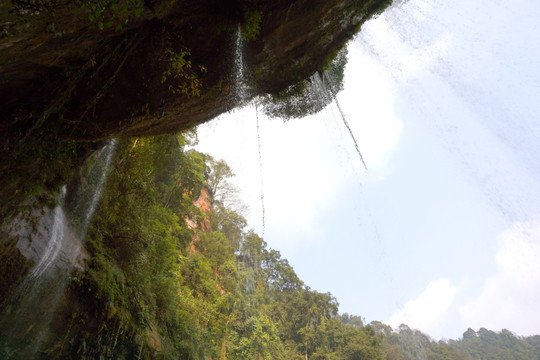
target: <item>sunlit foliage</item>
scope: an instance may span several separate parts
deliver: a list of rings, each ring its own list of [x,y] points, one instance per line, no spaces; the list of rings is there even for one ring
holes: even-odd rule
[[[184,95],[189,97],[200,96],[202,87],[202,82],[199,75],[207,72],[207,70],[204,66],[200,65],[197,67],[193,65],[190,59],[191,53],[189,49],[183,49],[179,52],[176,52],[170,49],[165,49],[168,64],[167,69],[163,72],[161,82],[169,84],[168,88],[173,94]]]
[[[87,239],[88,260],[86,270],[72,277],[68,294],[71,311],[66,326],[53,332],[45,343],[43,357],[49,359],[75,358],[206,359],[379,359],[378,339],[360,324],[344,324],[337,312],[337,302],[331,295],[317,292],[304,285],[288,262],[276,251],[268,248],[263,239],[252,231],[246,230],[246,220],[236,211],[226,206],[229,186],[226,180],[233,175],[227,164],[185,147],[190,143],[190,137],[181,135],[121,140],[110,178]],[[209,197],[210,210],[201,204],[202,189],[220,199]]]

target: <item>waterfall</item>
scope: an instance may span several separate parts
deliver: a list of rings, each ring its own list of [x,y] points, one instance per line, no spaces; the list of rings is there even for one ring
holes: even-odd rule
[[[245,319],[247,320],[251,315],[251,308],[256,305],[252,296],[255,290],[256,282],[256,271],[253,264],[253,257],[250,249],[246,247],[246,240],[245,238],[241,248],[240,258],[240,262],[241,266],[239,268],[243,270],[245,278],[243,293],[246,298],[246,302],[244,308]]]
[[[363,166],[366,171],[367,167],[355,136],[345,115],[332,88],[332,85],[329,80],[327,75],[324,73],[320,74],[316,72],[310,79],[311,87],[312,91],[321,103],[326,104],[335,103],[339,113],[339,116],[348,132],[353,143],[356,151]]]
[[[111,139],[101,151],[103,152],[103,169],[101,169],[98,181],[92,196],[90,204],[86,212],[82,228],[84,230],[81,237],[85,236],[92,216],[95,211],[97,205],[101,195],[105,181],[109,171],[110,165],[114,152],[116,148],[116,139]]]
[[[63,186],[57,198],[57,206],[40,220],[41,231],[18,241],[17,246],[23,255],[36,261],[36,265],[32,270],[11,293],[10,297],[5,302],[0,317],[0,359],[37,359],[41,344],[47,335],[55,311],[62,298],[69,275],[81,254],[81,248],[93,214],[100,199],[116,146],[116,140],[110,140],[88,160],[89,164],[79,184],[73,189]],[[40,251],[39,247],[44,241],[39,237],[47,237],[46,243]],[[73,204],[68,204],[68,199],[72,199]]]
[[[249,78],[244,55],[244,42],[242,29],[239,23],[236,33],[235,38],[234,65],[234,97],[240,108],[246,105],[250,102]],[[260,177],[261,194],[260,195],[262,214],[262,229],[263,235],[265,228],[265,214],[263,177],[262,174],[262,158],[260,132],[259,119],[257,106],[255,101],[251,102],[251,104],[255,109],[256,124],[258,153]]]
[[[108,172],[116,147],[116,139],[112,139],[107,141],[105,145],[96,153],[95,158],[87,170],[82,177],[83,179],[74,192],[73,198],[74,200],[69,207],[69,215],[74,228],[76,228],[79,238],[84,240],[92,217],[99,201]]]
[[[234,96],[236,101],[238,105],[243,106],[249,98],[249,93],[246,69],[244,57],[244,43],[242,30],[240,24],[239,24],[237,29],[235,42],[234,63]]]
[[[256,103],[255,104],[256,125],[257,131],[257,138],[258,152],[259,166],[261,194],[260,195],[262,214],[262,234],[264,237],[265,227],[265,216],[264,193],[264,186],[262,166],[262,155],[261,146],[260,129],[259,122],[258,109]]]
[[[41,258],[36,266],[32,270],[29,276],[29,280],[34,280],[40,277],[51,265],[54,262],[58,255],[62,246],[62,242],[64,238],[66,223],[66,219],[64,211],[62,207],[66,196],[66,186],[63,186],[57,199],[58,204],[54,210],[53,224],[51,232],[51,235],[46,248]]]
[[[322,73],[319,77],[323,89],[325,89],[330,94],[337,107],[341,117],[343,123],[348,131],[353,142],[357,153],[366,171],[367,170],[367,166],[362,155],[355,136],[349,124],[343,111],[335,94],[332,89],[332,87],[326,73]]]

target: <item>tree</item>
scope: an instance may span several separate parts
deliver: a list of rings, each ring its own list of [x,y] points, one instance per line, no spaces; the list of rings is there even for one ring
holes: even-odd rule
[[[363,326],[360,317],[346,315],[338,316],[338,302],[331,294],[314,291],[301,281],[288,261],[277,250],[269,249],[263,238],[252,231],[246,231],[246,219],[228,205],[228,181],[232,176],[232,170],[225,163],[184,147],[190,142],[185,136],[164,136],[152,138],[126,139],[120,141],[114,167],[88,236],[87,250],[90,255],[85,272],[75,274],[69,286],[69,309],[61,314],[70,320],[69,325],[56,328],[47,339],[44,356],[49,359],[90,358],[225,359],[250,359],[299,360],[307,358],[322,360],[354,359],[379,360],[379,340],[374,331]],[[204,187],[220,199],[209,198],[214,207],[204,215],[194,203]],[[208,216],[211,226],[191,229],[186,221],[201,216]]]

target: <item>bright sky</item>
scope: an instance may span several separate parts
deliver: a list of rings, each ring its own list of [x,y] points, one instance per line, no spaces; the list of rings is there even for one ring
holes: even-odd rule
[[[262,234],[261,188],[265,199],[265,240],[291,262],[301,279],[317,291],[330,292],[340,301],[340,311],[360,315],[368,321],[379,320],[395,327],[403,322],[436,338],[458,338],[468,327],[498,330],[506,328],[520,335],[540,334],[540,120],[540,8],[535,0],[451,0],[396,0],[393,8],[364,25],[358,37],[350,44],[344,91],[338,97],[367,163],[368,173],[363,170],[334,103],[316,116],[285,123],[259,115],[262,161],[262,170],[259,165],[255,108],[249,107],[221,117],[199,128],[200,150],[227,161],[237,175],[235,180],[251,210],[248,216],[249,225]]]

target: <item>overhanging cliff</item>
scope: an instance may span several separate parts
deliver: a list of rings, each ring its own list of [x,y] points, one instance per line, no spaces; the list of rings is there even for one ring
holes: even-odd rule
[[[2,143],[0,170],[24,181],[40,178],[46,189],[58,183],[63,169],[75,166],[93,146],[80,141],[93,142],[112,137],[152,135],[180,131],[209,120],[237,106],[239,101],[234,92],[235,40],[238,27],[242,27],[245,39],[245,58],[250,86],[249,98],[264,93],[277,92],[325,67],[337,52],[359,29],[361,23],[388,4],[388,0],[240,0],[236,1],[190,0],[146,0],[144,4],[130,0],[111,2],[92,0],[67,1],[13,0],[0,6],[0,139]],[[4,193],[20,192],[21,181],[10,180],[1,185]]]

